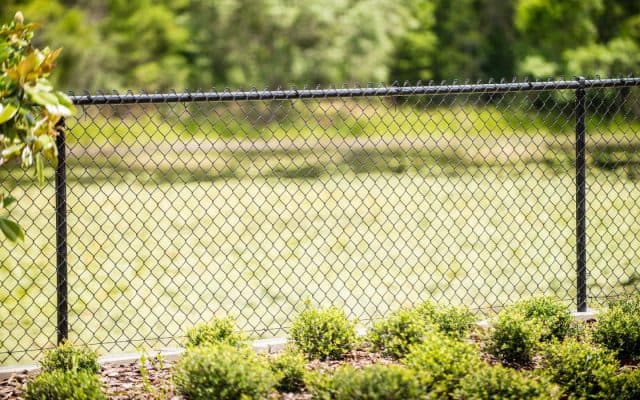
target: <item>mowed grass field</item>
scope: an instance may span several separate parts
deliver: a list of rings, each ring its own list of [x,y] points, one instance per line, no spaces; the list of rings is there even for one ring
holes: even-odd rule
[[[411,110],[410,124],[389,125],[353,138],[310,134],[301,142],[247,137],[233,142],[218,136],[206,138],[207,126],[201,123],[195,141],[180,134],[155,137],[166,126],[108,118],[113,124],[71,122],[68,195],[70,340],[91,345],[106,353],[178,344],[185,329],[214,316],[233,315],[241,328],[255,337],[281,336],[306,299],[321,305],[336,304],[365,325],[394,309],[428,299],[448,304],[464,304],[486,315],[523,297],[548,293],[572,305],[575,294],[575,185],[570,134],[552,134],[534,126],[511,123],[491,134],[473,131],[474,120],[468,130],[421,132],[419,121],[434,119]],[[22,185],[11,190],[15,197],[28,200],[11,212],[26,228],[28,240],[15,246],[6,244],[0,249],[0,365],[32,360],[55,341],[55,235],[54,192],[51,184],[43,188]],[[588,286],[592,304],[637,290],[640,241],[640,185],[635,175],[636,127],[627,124],[628,129],[610,134],[628,146],[609,151],[608,133],[601,128],[590,143],[588,181]],[[86,142],[84,135],[98,128],[115,139],[98,149]],[[120,126],[129,126],[122,135],[140,132],[138,147],[117,138]],[[595,161],[607,153],[616,165],[605,167]],[[470,111],[451,116],[441,109],[441,118],[468,118]]]

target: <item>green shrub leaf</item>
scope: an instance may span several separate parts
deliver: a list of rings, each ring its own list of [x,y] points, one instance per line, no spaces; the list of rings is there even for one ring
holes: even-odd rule
[[[6,218],[0,217],[0,229],[9,241],[14,242],[18,240],[24,241],[24,233],[20,226],[15,222]]]

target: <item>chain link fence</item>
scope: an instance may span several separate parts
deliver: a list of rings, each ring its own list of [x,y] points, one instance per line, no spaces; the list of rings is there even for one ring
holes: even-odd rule
[[[58,138],[62,158],[57,170],[57,183],[35,188],[20,169],[2,173],[2,187],[32,203],[21,202],[11,213],[27,229],[25,243],[0,248],[0,365],[32,361],[63,337],[97,348],[103,353],[131,351],[141,346],[177,346],[185,329],[215,316],[232,315],[240,328],[255,337],[282,336],[306,298],[319,305],[337,304],[364,325],[399,307],[429,299],[448,304],[463,304],[485,316],[526,296],[549,295],[581,309],[603,305],[609,299],[636,293],[640,274],[640,79],[306,90],[74,96],[80,113],[66,121],[66,137]]]

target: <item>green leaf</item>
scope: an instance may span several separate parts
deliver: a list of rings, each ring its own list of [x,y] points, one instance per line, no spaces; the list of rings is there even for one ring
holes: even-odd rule
[[[70,109],[70,108],[60,104],[47,104],[45,106],[48,112],[53,115],[62,116],[70,116],[75,112]]]
[[[51,106],[57,106],[59,103],[58,98],[53,93],[40,90],[35,90],[31,89],[29,93],[31,100],[36,103],[42,105],[46,107]]]
[[[40,51],[36,50],[29,54],[21,60],[19,64],[14,67],[7,70],[7,74],[13,79],[19,80],[23,80],[27,78],[27,75],[40,65],[44,58]]]
[[[4,234],[6,238],[10,241],[15,242],[18,240],[24,241],[24,233],[20,227],[17,223],[6,218],[0,218],[0,229]]]
[[[8,196],[4,198],[2,204],[3,202],[3,208],[7,208],[12,204],[16,202],[16,199],[10,196]]]
[[[64,106],[69,110],[70,110],[72,114],[75,114],[76,110],[74,105],[70,98],[65,94],[61,92],[54,92],[57,97],[59,101],[60,105]]]
[[[11,48],[10,47],[8,44],[9,43],[0,43],[0,62],[2,62],[6,61],[9,57]]]
[[[14,116],[18,109],[14,106],[10,104],[1,104],[0,102],[0,124],[1,124],[9,120]]]
[[[49,81],[45,78],[38,78],[35,86],[38,90],[43,91],[49,92],[53,91],[53,87]]]

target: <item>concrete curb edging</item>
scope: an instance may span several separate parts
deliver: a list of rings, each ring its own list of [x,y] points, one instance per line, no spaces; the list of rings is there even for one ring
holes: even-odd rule
[[[287,338],[272,338],[270,339],[263,339],[257,340],[252,343],[252,348],[256,353],[265,354],[275,354],[283,350],[287,342]],[[99,365],[120,364],[124,364],[136,362],[140,361],[141,353],[119,353],[117,354],[109,354],[98,358]],[[0,367],[0,379],[6,379],[15,374],[23,373],[32,374],[38,373],[40,369],[39,364],[29,364],[25,365],[12,366],[4,367]],[[158,354],[162,354],[163,358],[168,361],[177,361],[184,352],[184,348],[163,348],[147,352],[151,356]]]
[[[286,338],[272,338],[256,340],[252,343],[252,347],[255,352],[261,354],[274,354],[282,351],[285,347],[288,341]],[[121,353],[119,354],[111,354],[99,357],[99,361],[100,365],[133,363],[139,361],[141,354],[137,353]],[[5,379],[15,374],[21,373],[34,374],[39,372],[40,368],[38,364],[27,364],[29,365],[0,367],[0,379]],[[184,348],[162,348],[157,351],[149,352],[150,355],[161,354],[166,361],[176,361],[184,352]],[[571,312],[572,316],[579,321],[587,321],[595,319],[598,313],[597,310],[588,310],[585,312]],[[475,323],[480,329],[487,329],[491,326],[489,318]],[[356,332],[359,336],[363,336],[367,333],[365,328],[359,327]]]

